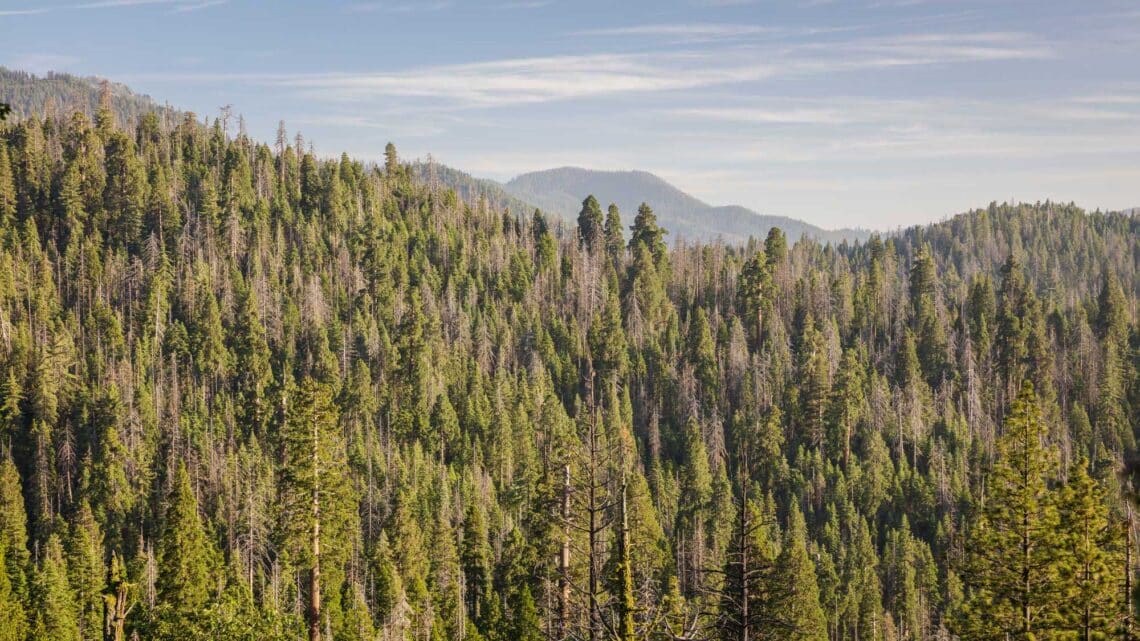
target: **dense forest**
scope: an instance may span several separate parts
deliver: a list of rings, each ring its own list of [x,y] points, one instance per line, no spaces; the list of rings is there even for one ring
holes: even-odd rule
[[[316,157],[282,128],[273,146],[252,141],[229,120],[150,113],[126,124],[105,104],[91,117],[80,111],[9,119],[0,132],[0,641],[161,639],[523,641],[542,639],[699,640],[1133,639],[1134,532],[1128,465],[1137,449],[1140,356],[1136,303],[1140,286],[1140,219],[1057,204],[999,205],[861,244],[790,243],[778,229],[743,246],[671,244],[649,205],[624,213],[588,197],[575,227],[463,200],[402,164],[392,146],[383,165]]]
[[[44,76],[0,66],[0,101],[9,106],[13,117],[22,118],[33,116],[41,116],[47,113],[57,117],[64,117],[74,111],[80,111],[92,118],[100,108],[105,92],[111,99],[105,103],[120,124],[133,127],[146,113],[158,112],[167,117],[179,117],[180,113],[168,106],[160,105],[147,95],[133,92],[125,85],[96,77],[83,77],[65,73],[49,72]]]

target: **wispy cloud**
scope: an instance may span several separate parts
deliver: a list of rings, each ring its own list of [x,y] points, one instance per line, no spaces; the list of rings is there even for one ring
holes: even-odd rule
[[[96,1],[72,5],[65,8],[84,9],[96,9],[126,7],[149,5],[174,4],[180,0],[98,0]]]
[[[175,13],[184,13],[197,11],[221,5],[227,4],[230,0],[202,0],[204,1],[182,4],[177,6],[171,11]]]
[[[371,13],[375,12],[396,13],[403,13],[438,12],[452,7],[454,3],[450,0],[422,0],[424,1],[400,2],[364,2],[351,4],[346,7],[347,11],[355,13]]]
[[[649,24],[584,30],[573,32],[573,35],[596,36],[656,36],[694,38],[718,38],[768,34],[780,31],[778,28],[744,24],[694,23],[680,24]]]
[[[304,127],[314,127],[344,129],[358,132],[370,130],[380,131],[389,136],[397,136],[401,138],[428,138],[444,134],[448,129],[440,119],[427,116],[413,119],[404,114],[387,118],[376,118],[353,115],[335,115],[318,115],[302,116],[291,119],[290,123]]]
[[[72,56],[48,53],[31,53],[15,57],[8,63],[12,68],[37,74],[42,74],[52,71],[61,71],[79,62],[79,58]]]
[[[715,84],[756,80],[771,72],[766,66],[740,63],[709,67],[705,56],[688,55],[599,54],[595,55],[524,58],[471,64],[438,66],[393,73],[358,74],[325,74],[271,79],[269,83],[314,91],[313,96],[329,100],[358,100],[387,96],[457,101],[469,106],[486,107],[533,103],[608,95],[688,89]]]
[[[695,0],[695,4],[702,6],[719,7],[730,7],[754,4],[757,0]]]
[[[1028,35],[1015,33],[982,33],[974,34],[930,34],[854,39],[830,43],[771,46],[741,44],[662,51],[511,58],[477,63],[430,66],[393,71],[362,73],[258,74],[207,74],[142,76],[127,79],[167,82],[216,82],[241,81],[296,90],[311,100],[356,103],[388,98],[416,101],[415,107],[430,106],[443,109],[499,107],[591,98],[680,91],[757,82],[780,76],[834,74],[899,67],[1047,57],[1051,50]]]
[[[741,123],[771,124],[826,125],[846,124],[853,121],[849,115],[839,110],[822,108],[800,107],[789,109],[751,108],[747,107],[702,107],[670,110],[667,114],[679,117]]]
[[[31,15],[48,13],[53,11],[110,9],[162,5],[173,5],[172,13],[178,13],[194,11],[220,5],[227,4],[230,0],[96,0],[76,4],[30,9],[0,10],[0,16],[19,15]]]
[[[952,158],[970,158],[991,160],[1069,158],[1078,156],[1124,154],[1140,146],[1140,110],[1074,106],[1074,100],[1064,97],[1048,100],[992,100],[940,98],[896,100],[868,97],[838,97],[827,99],[802,100],[780,99],[758,100],[749,105],[707,106],[661,111],[661,117],[671,119],[669,129],[688,132],[709,141],[708,147],[716,149],[722,144],[734,143],[731,150],[718,149],[722,159],[744,164],[759,162],[781,165],[848,162],[902,162],[919,159],[937,161]]]
[[[555,0],[512,0],[493,6],[498,10],[524,10],[537,9],[549,6],[553,4]]]
[[[36,15],[46,13],[50,10],[46,8],[34,8],[32,9],[12,9],[0,10],[0,16],[13,16]]]

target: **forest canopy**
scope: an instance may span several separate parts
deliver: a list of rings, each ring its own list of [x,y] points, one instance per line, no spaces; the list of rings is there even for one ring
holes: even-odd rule
[[[587,197],[576,225],[557,224],[540,213],[491,209],[424,180],[389,147],[384,164],[316,157],[282,126],[273,146],[252,140],[225,118],[151,111],[128,123],[105,101],[91,119],[83,110],[11,119],[0,125],[0,617],[0,641],[161,639],[834,640],[1133,638],[1134,522],[1123,466],[1136,455],[1140,397],[1140,218],[1054,203],[992,205],[942,222],[852,244],[792,243],[777,228],[746,244],[669,245],[650,203],[628,212]]]

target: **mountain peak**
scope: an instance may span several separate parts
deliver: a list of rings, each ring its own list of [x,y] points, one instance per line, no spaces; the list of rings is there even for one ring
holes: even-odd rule
[[[807,236],[823,242],[836,242],[868,238],[869,233],[862,230],[826,230],[805,222],[781,216],[763,215],[739,205],[713,206],[681,190],[655,174],[641,170],[596,170],[567,166],[547,170],[524,173],[507,182],[504,187],[512,195],[568,220],[574,220],[586,196],[593,194],[603,205],[616,204],[622,212],[634,212],[643,201],[653,208],[661,225],[670,231],[674,239],[710,241],[719,238],[727,242],[744,242],[750,237],[763,238],[771,227],[780,227],[792,240]]]

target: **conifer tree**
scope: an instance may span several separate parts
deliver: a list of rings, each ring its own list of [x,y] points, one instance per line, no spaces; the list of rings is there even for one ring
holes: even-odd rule
[[[103,536],[88,504],[84,501],[79,507],[72,522],[66,545],[66,554],[69,580],[79,606],[79,624],[84,638],[96,638],[103,622],[103,595],[106,572],[103,556]]]
[[[511,627],[511,638],[517,641],[540,641],[546,638],[542,632],[541,620],[529,587],[525,583],[519,591],[516,601],[513,607],[513,619]]]
[[[11,225],[16,214],[16,193],[12,168],[7,146],[0,146],[0,222],[6,227]]]
[[[789,641],[823,641],[827,639],[826,618],[820,604],[820,596],[814,563],[808,553],[806,527],[803,516],[797,507],[793,506],[789,513],[788,526],[784,534],[781,551],[776,561],[775,585],[781,596],[772,606],[781,620],[774,628],[773,638]]]
[[[337,428],[338,413],[327,386],[311,378],[304,379],[291,400],[288,417],[282,436],[284,456],[281,468],[281,495],[283,532],[297,562],[305,568],[308,579],[305,610],[305,618],[310,641],[319,641],[328,622],[324,604],[328,593],[336,594],[341,586],[331,581],[322,581],[323,573],[336,574],[330,570],[339,564],[330,561],[344,556],[345,537],[352,520],[349,516],[351,508],[346,462]]]
[[[658,272],[664,274],[668,267],[668,248],[663,237],[669,232],[659,226],[656,215],[647,203],[643,202],[639,207],[635,219],[629,244],[631,253],[636,251],[637,247],[645,247],[651,254]]]
[[[28,641],[77,641],[81,640],[78,618],[78,606],[67,579],[67,564],[59,538],[52,534],[44,546],[43,557],[37,565],[32,586],[32,600],[34,615]]]
[[[27,630],[27,619],[25,610],[21,599],[12,589],[12,584],[7,572],[0,571],[0,621],[4,621],[4,625],[0,626],[0,641],[23,641]],[[0,536],[0,561],[7,563],[7,541]]]
[[[771,523],[761,504],[748,497],[747,489],[749,481],[742,480],[742,493],[738,503],[733,535],[726,557],[722,584],[720,588],[716,626],[720,637],[726,641],[746,641],[768,638],[775,630],[783,628],[783,620],[775,607],[786,595],[776,580],[775,550],[770,535]]]
[[[28,598],[29,559],[27,527],[27,516],[25,511],[19,472],[11,458],[4,458],[0,463],[0,538],[4,539],[5,557],[5,567],[10,588],[18,601]]]
[[[484,606],[490,595],[491,581],[489,552],[487,544],[487,528],[482,508],[476,503],[472,503],[468,508],[463,524],[462,550],[460,556],[465,582],[465,593],[467,610],[472,619],[477,622],[482,619]]]
[[[593,195],[589,195],[583,202],[581,211],[578,217],[578,231],[579,245],[591,253],[595,252],[600,248],[604,234],[604,219],[599,202]]]
[[[611,203],[607,211],[604,226],[605,245],[607,254],[616,271],[620,268],[625,251],[625,245],[624,232],[618,207]]]
[[[179,464],[174,479],[164,526],[158,547],[159,573],[156,581],[158,630],[156,637],[175,638],[180,628],[197,629],[203,624],[206,607],[212,598],[216,563],[215,554],[201,521],[198,504],[185,465]]]
[[[396,148],[392,142],[388,142],[385,147],[385,169],[389,177],[395,177],[399,169],[399,160]]]
[[[689,418],[684,433],[684,464],[680,471],[680,483],[681,493],[677,507],[677,521],[674,531],[677,561],[683,594],[694,596],[701,587],[705,562],[705,549],[709,542],[709,537],[705,527],[711,506],[712,496],[712,478],[707,451],[699,422],[694,418]]]
[[[1058,615],[1061,621],[1057,627],[1080,641],[1111,638],[1117,631],[1123,616],[1122,592],[1118,587],[1118,568],[1123,564],[1120,530],[1111,519],[1104,501],[1104,491],[1087,472],[1088,462],[1082,457],[1071,466],[1067,483],[1060,491],[1058,503],[1060,545],[1058,576],[1060,611]]]
[[[1060,592],[1058,565],[1061,542],[1057,538],[1058,516],[1055,501],[1048,484],[1054,465],[1052,455],[1045,442],[1046,431],[1032,384],[1026,380],[1006,419],[1005,432],[998,446],[998,456],[987,484],[988,492],[979,518],[972,526],[966,548],[968,562],[961,575],[967,591],[965,604],[954,623],[955,631],[965,639],[1028,639],[1050,634],[1056,629]]]

